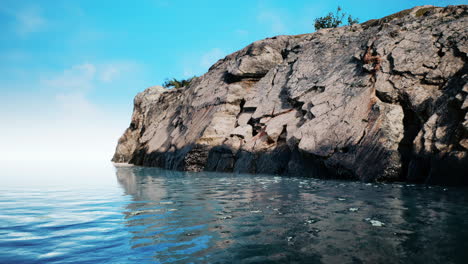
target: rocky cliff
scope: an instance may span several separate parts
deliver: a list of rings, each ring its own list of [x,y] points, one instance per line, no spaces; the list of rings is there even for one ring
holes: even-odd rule
[[[468,6],[450,6],[445,8],[426,6],[402,11],[390,16],[356,25],[332,29],[322,29],[315,33],[293,36],[279,36],[258,41],[220,60],[209,69],[208,73],[196,79],[187,87],[169,90],[152,86],[136,96],[131,124],[119,141],[113,161],[178,170],[281,174],[304,176],[349,178],[367,181],[383,181],[402,180],[433,183],[468,184],[468,75],[467,66]]]

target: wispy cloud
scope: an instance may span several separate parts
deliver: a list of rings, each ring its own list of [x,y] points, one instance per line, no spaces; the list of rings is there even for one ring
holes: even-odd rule
[[[133,62],[127,61],[124,61],[120,62],[113,62],[101,65],[98,69],[99,69],[99,80],[103,82],[110,83],[114,81],[118,80],[124,75],[125,75],[129,74],[138,70],[139,66],[138,64]]]
[[[43,79],[41,82],[44,85],[51,88],[55,88],[61,90],[88,90],[94,87],[94,81],[96,74],[96,65],[89,63],[82,63],[84,64],[75,65],[68,69],[66,69],[61,73],[55,74],[52,76]]]
[[[48,23],[45,17],[43,16],[41,8],[32,5],[30,6],[24,6],[20,8],[16,9],[11,8],[7,6],[0,6],[0,12],[1,12],[9,16],[13,21],[14,29],[17,34],[23,37],[32,33],[38,32],[44,29]]]
[[[59,73],[50,74],[47,76],[42,78],[41,84],[47,87],[59,90],[76,91],[83,91],[92,89],[99,85],[99,83],[111,83],[116,81],[125,76],[130,74],[138,69],[138,64],[130,61],[120,61],[122,62],[97,63],[91,63],[87,62],[69,67],[71,68],[66,69]]]
[[[31,33],[36,32],[40,30],[46,25],[46,21],[44,17],[41,15],[41,10],[38,8],[32,7],[28,7],[24,9],[19,11],[16,15],[18,23],[18,30],[19,34],[25,35]]]
[[[120,74],[121,73],[119,68],[112,65],[109,66],[103,70],[102,74],[101,72],[100,80],[104,82],[111,82],[119,76]]]

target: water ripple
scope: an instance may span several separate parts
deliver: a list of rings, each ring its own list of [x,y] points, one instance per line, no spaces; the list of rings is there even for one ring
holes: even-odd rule
[[[346,263],[419,262],[463,263],[468,257],[464,244],[468,239],[468,193],[466,189],[400,184],[371,184],[261,175],[256,176],[210,173],[195,174],[134,167],[116,169],[121,188],[72,188],[68,186],[49,188],[0,189],[0,263],[234,263],[285,263],[290,262],[313,263]]]

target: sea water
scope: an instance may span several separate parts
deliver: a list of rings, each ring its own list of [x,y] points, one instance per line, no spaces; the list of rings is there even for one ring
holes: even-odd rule
[[[117,166],[105,163],[44,164],[10,163],[5,165],[1,174],[0,199],[0,263],[468,263],[468,189],[462,188],[416,185],[400,183],[381,184],[263,175],[252,175],[204,172],[200,173],[178,172],[152,168]]]

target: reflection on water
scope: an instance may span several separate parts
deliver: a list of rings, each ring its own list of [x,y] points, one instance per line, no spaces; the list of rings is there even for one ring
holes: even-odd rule
[[[108,170],[94,170],[104,175],[95,187],[89,181],[97,175],[87,173],[85,178],[79,172],[64,168],[61,175],[77,178],[73,182],[86,178],[86,184],[69,186],[60,178],[53,178],[50,183],[30,186],[25,175],[14,187],[0,187],[0,263],[392,263],[466,263],[468,256],[466,245],[468,238],[468,189],[391,184],[367,184],[356,182],[324,181],[314,179],[208,173],[191,173],[167,171],[153,168],[129,167],[119,167]],[[10,175],[10,183],[15,178]]]
[[[163,262],[181,261],[186,262],[253,262],[356,263],[364,262],[370,263],[421,262],[463,262],[468,259],[466,244],[468,240],[468,194],[466,189],[446,189],[438,187],[403,185],[366,184],[353,182],[323,181],[312,179],[206,173],[195,174],[147,168],[127,168],[117,168],[117,177],[127,194],[132,195],[133,201],[127,206],[126,223],[132,233],[132,248],[146,248],[145,252],[151,252],[153,259]]]

